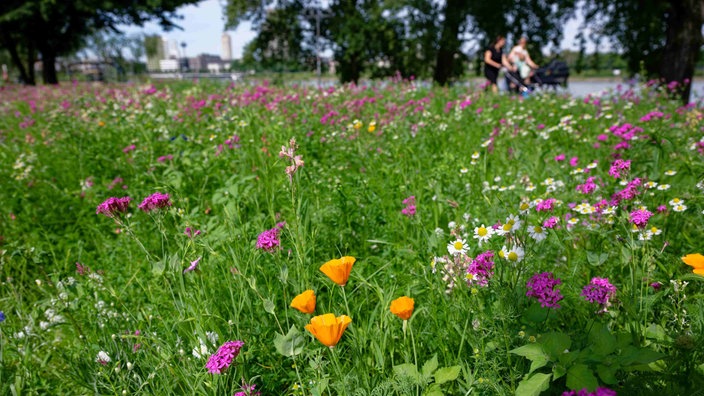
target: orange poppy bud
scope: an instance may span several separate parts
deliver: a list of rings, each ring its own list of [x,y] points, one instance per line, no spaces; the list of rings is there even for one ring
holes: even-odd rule
[[[312,316],[310,323],[305,326],[305,329],[315,336],[321,343],[329,347],[334,347],[339,341],[346,328],[351,322],[351,318],[345,315],[335,317],[334,314],[330,313],[313,317]]]
[[[348,280],[352,267],[356,260],[354,257],[346,256],[339,259],[334,259],[327,262],[320,267],[320,270],[334,282],[341,286],[345,286]]]
[[[302,293],[296,296],[292,301],[290,306],[298,310],[303,313],[307,314],[311,314],[315,311],[316,301],[316,297],[313,290],[307,290]]]
[[[693,273],[704,276],[704,255],[697,253],[695,254],[689,254],[681,258],[684,263],[694,268]]]
[[[410,298],[406,296],[401,297],[396,299],[391,302],[390,309],[391,313],[403,320],[408,320],[411,316],[413,312],[414,308],[414,299]]]

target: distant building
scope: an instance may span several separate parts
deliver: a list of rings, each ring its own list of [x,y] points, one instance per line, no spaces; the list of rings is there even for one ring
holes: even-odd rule
[[[157,35],[151,35],[144,38],[145,51],[147,56],[147,67],[148,71],[160,71],[160,61],[165,59],[165,54],[163,42],[164,42],[163,38]]]
[[[218,70],[227,68],[224,65],[229,65],[230,61],[224,61],[221,57],[217,55],[207,54],[201,54],[196,57],[187,59],[189,63],[188,65],[190,70],[194,72],[207,71],[215,70],[215,66],[209,66],[212,65],[219,65]]]
[[[222,60],[227,61],[229,61],[228,62],[232,60],[232,46],[231,39],[230,35],[226,32],[225,31],[222,35],[221,39],[222,47]]]

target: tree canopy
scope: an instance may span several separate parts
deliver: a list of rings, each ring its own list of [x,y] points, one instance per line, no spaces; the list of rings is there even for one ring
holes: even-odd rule
[[[343,82],[356,81],[364,72],[373,77],[393,75],[431,77],[439,84],[445,84],[463,74],[465,54],[462,50],[470,43],[477,54],[498,34],[515,39],[526,35],[538,62],[541,56],[540,46],[547,45],[557,48],[561,40],[565,23],[580,10],[586,15],[586,23],[599,33],[590,38],[598,40],[608,39],[614,42],[627,58],[629,71],[633,74],[645,69],[649,75],[662,78],[665,83],[677,82],[682,85],[681,96],[684,101],[689,98],[689,84],[704,41],[701,31],[704,20],[704,3],[700,0],[659,0],[646,2],[639,0],[510,0],[478,1],[446,0],[442,2],[431,0],[330,0],[327,9],[331,16],[323,21],[323,39],[339,64],[338,73]],[[252,21],[255,29],[260,29],[269,9],[276,8],[317,9],[320,3],[313,0],[228,0],[226,7],[229,27],[236,27],[243,19]],[[311,21],[299,17],[301,37],[306,38],[313,34]]]
[[[171,21],[178,17],[176,13],[177,8],[186,4],[197,3],[197,0],[152,0],[144,2],[129,0],[79,0],[65,1],[43,0],[3,0],[0,4],[0,46],[8,51],[24,82],[32,85],[35,81],[33,65],[39,55],[41,59],[43,79],[45,83],[57,83],[55,63],[57,57],[77,50],[85,43],[85,39],[101,29],[117,30],[117,26],[124,24],[134,24],[141,25],[150,20],[156,20],[166,29],[177,26]]]

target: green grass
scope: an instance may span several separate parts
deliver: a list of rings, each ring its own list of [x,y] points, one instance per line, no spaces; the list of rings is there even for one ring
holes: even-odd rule
[[[5,394],[234,394],[243,382],[256,383],[261,395],[559,394],[568,389],[608,387],[622,394],[690,394],[704,385],[702,281],[679,257],[701,251],[704,165],[694,143],[702,139],[702,108],[680,108],[663,93],[644,91],[641,97],[616,94],[586,101],[549,95],[524,99],[459,88],[420,89],[407,82],[370,87],[342,87],[320,92],[310,88],[230,87],[202,82],[147,86],[71,86],[9,89],[0,93],[0,236],[0,309],[7,318],[0,325],[0,393]],[[353,318],[337,346],[329,350],[303,329],[311,317],[289,307],[291,299],[308,288],[317,295],[316,315],[331,313]],[[639,187],[637,196],[600,215],[578,214],[569,203],[608,201],[622,186],[608,172],[615,153],[633,162],[621,179],[641,178],[669,189]],[[526,282],[535,274],[549,271],[562,280],[560,309],[546,309],[526,295]],[[608,278],[618,289],[606,314],[579,295],[593,277]],[[485,249],[494,251],[495,271],[487,286],[467,285],[466,266]],[[230,339],[245,343],[233,366],[218,376],[204,368],[211,354]],[[348,284],[342,289],[318,270],[323,263],[342,256],[356,257]],[[523,223],[506,236],[495,235],[480,247],[473,237],[475,226],[505,224],[512,214]],[[96,213],[96,206],[111,197],[132,196],[129,213],[110,218]],[[170,194],[172,206],[148,214],[136,208],[143,198],[157,191]],[[406,325],[389,311],[391,301],[405,294],[415,300],[415,312]],[[290,180],[284,169],[291,163],[278,154],[294,137],[304,164]],[[607,129],[628,123],[643,129],[625,151],[612,149],[621,140]],[[279,250],[256,249],[257,235],[283,221]],[[646,229],[633,233],[628,214],[641,206],[654,213]],[[543,242],[532,239],[528,230],[552,216],[561,218]],[[553,212],[519,211],[549,197],[557,200]],[[523,249],[525,258],[517,263],[498,257],[499,250]],[[592,175],[600,188],[588,196],[574,189]],[[451,257],[447,246],[464,238],[468,254]],[[415,196],[416,215],[409,217],[401,213],[407,197]],[[657,109],[668,116],[643,122],[640,118]],[[679,213],[669,200],[682,199],[687,209]],[[203,232],[194,238],[183,235],[186,226]],[[111,358],[105,365],[95,361],[101,350]],[[197,271],[182,271],[200,257]],[[76,262],[90,269],[79,274]]]

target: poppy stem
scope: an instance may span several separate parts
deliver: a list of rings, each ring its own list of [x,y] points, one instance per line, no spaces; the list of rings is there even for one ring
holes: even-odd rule
[[[351,317],[350,310],[349,308],[345,290],[345,286],[341,286],[341,288],[343,296],[344,304],[345,302],[346,313],[348,317]]]

